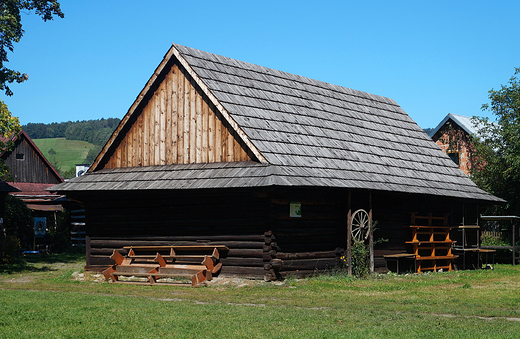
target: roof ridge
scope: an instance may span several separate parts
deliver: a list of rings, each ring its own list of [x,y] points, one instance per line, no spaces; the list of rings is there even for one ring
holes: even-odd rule
[[[243,64],[250,65],[270,71],[274,71],[287,76],[286,78],[275,74],[269,74],[272,76],[298,82],[304,84],[310,85],[310,83],[317,83],[312,85],[321,84],[319,87],[327,90],[350,95],[372,101],[377,101],[376,98],[384,99],[386,100],[378,100],[384,102],[389,105],[393,106],[400,107],[394,100],[388,97],[378,95],[362,91],[339,85],[337,85],[323,81],[300,75],[283,71],[244,61],[209,52],[203,51],[198,49],[177,44],[173,44],[174,46],[191,51],[196,51],[202,54],[215,56],[226,59],[226,60],[238,62],[238,64]],[[235,66],[236,67],[243,70],[252,71],[258,74],[262,74],[261,72],[247,68]],[[194,54],[184,53],[201,60],[205,60],[206,59]],[[213,62],[223,65],[228,65],[217,60]],[[352,91],[352,93],[345,93],[344,91],[340,91],[340,89]],[[300,80],[290,79],[291,76],[300,78]],[[353,93],[363,94],[365,95],[357,95]],[[302,81],[302,79],[308,81]]]

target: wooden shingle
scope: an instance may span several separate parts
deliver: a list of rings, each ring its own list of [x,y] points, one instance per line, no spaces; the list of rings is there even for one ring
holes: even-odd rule
[[[167,189],[196,189],[225,187],[286,186],[312,186],[353,188],[456,197],[488,201],[501,201],[476,187],[428,137],[395,101],[391,99],[279,71],[178,45],[173,45],[155,74],[159,74],[172,64],[190,77],[193,90],[201,94],[214,116],[230,131],[229,142],[233,141],[251,156],[250,161],[217,162],[207,165],[199,162],[161,166],[154,164],[144,171],[140,167],[104,169],[102,165],[111,155],[112,144],[118,141],[116,136],[112,137],[88,174],[58,186],[60,192],[90,189],[100,190]],[[138,100],[160,85],[161,77],[154,76],[149,81]],[[135,102],[121,125],[130,120],[129,116],[140,115]],[[211,129],[201,127],[207,134]],[[123,132],[122,126],[115,134]]]

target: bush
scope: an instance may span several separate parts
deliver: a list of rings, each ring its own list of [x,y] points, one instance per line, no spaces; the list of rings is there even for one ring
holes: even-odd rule
[[[18,239],[22,248],[31,248],[33,243],[34,235],[32,211],[26,206],[25,202],[19,199],[9,195],[7,195],[5,199],[5,225],[4,223],[5,231],[7,236],[12,236]]]
[[[21,258],[21,250],[20,243],[19,239],[13,236],[8,236],[2,240],[2,250],[0,254],[0,264],[5,264],[9,265],[18,262]],[[3,239],[3,234],[1,236]]]

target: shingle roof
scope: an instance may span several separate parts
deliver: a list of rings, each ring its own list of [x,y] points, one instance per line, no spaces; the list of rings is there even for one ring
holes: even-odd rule
[[[396,103],[391,99],[362,92],[283,72],[174,44],[172,53],[192,72],[192,76],[214,96],[217,108],[221,106],[245,134],[246,144],[251,143],[265,159],[267,163],[224,163],[158,166],[104,170],[96,171],[57,186],[60,192],[84,190],[182,189],[195,188],[279,186],[312,186],[354,188],[447,196],[492,201],[502,201],[479,189]]]

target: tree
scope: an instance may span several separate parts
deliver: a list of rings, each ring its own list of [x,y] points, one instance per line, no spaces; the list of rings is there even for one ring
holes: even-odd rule
[[[8,85],[15,82],[20,83],[28,79],[27,74],[7,68],[4,64],[8,62],[8,51],[13,52],[14,48],[12,43],[19,42],[24,33],[21,21],[21,11],[25,10],[30,11],[35,11],[37,15],[41,16],[44,21],[52,20],[54,15],[63,18],[64,16],[60,8],[58,1],[54,0],[0,0],[0,90],[10,97],[13,93]],[[6,105],[0,98],[0,138],[0,152],[4,152],[12,146],[12,137],[18,135],[21,130],[20,124],[17,117],[12,116]],[[8,179],[8,170],[4,163],[0,163],[0,179],[4,180]]]
[[[516,68],[515,72],[506,85],[502,85],[499,90],[490,90],[488,96],[491,103],[482,105],[482,109],[491,111],[496,118],[496,122],[492,122],[485,118],[474,118],[479,131],[474,138],[475,148],[472,171],[472,179],[483,189],[507,201],[506,205],[498,208],[500,213],[520,215],[520,80],[518,76],[520,72],[520,68]]]

